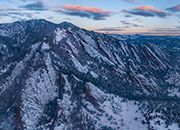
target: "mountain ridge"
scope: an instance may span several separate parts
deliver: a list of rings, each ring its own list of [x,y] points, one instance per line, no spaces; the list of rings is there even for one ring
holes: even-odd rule
[[[179,89],[180,79],[178,78],[180,74],[179,62],[180,57],[176,51],[170,51],[165,48],[151,43],[138,45],[125,42],[104,34],[94,32],[79,28],[71,23],[66,23],[55,24],[41,20],[34,20],[19,23],[15,26],[7,25],[0,25],[0,95],[0,129],[25,129],[29,130],[34,129],[89,129],[124,129],[133,128],[150,129],[162,127],[170,128],[173,127],[178,128],[179,114],[178,109],[180,108],[178,104],[179,98]],[[128,114],[131,110],[130,119],[124,113]],[[158,125],[157,120],[162,125]]]

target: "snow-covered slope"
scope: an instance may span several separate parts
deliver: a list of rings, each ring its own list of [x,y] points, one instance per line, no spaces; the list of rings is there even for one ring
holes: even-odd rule
[[[73,129],[82,130],[92,130],[96,129],[101,130],[111,129],[120,130],[132,129],[137,130],[155,129],[164,130],[168,129],[175,130],[179,129],[180,111],[179,101],[180,63],[180,55],[178,51],[164,48],[151,43],[145,44],[130,44],[107,35],[88,31],[77,27],[70,23],[65,22],[60,24],[54,24],[44,20],[30,20],[0,25],[0,129],[35,130],[69,130]]]

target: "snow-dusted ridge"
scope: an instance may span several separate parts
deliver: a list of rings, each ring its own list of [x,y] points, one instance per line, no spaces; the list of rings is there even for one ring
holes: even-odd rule
[[[27,130],[71,130],[75,129],[80,130],[107,130],[105,129],[124,130],[130,129],[139,130],[178,130],[180,117],[179,104],[180,96],[179,92],[180,76],[180,55],[178,51],[164,48],[153,44],[131,44],[103,34],[88,31],[80,28],[70,23],[64,22],[60,24],[54,24],[44,20],[30,20],[0,25],[0,120],[0,130],[8,129]]]

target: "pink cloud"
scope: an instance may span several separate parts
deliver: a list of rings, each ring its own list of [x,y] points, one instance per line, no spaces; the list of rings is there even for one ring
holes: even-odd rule
[[[137,15],[147,17],[152,17],[157,16],[163,18],[169,15],[172,15],[165,12],[166,11],[156,9],[152,6],[141,6],[139,7],[134,9],[128,10],[122,10],[121,12],[127,13],[131,15]]]
[[[5,7],[1,7],[0,10],[5,11],[14,11],[18,9],[16,9]]]
[[[7,10],[7,7],[3,7],[1,8],[0,9],[1,10]]]
[[[84,17],[91,19],[98,20],[104,20],[108,17],[111,17],[112,15],[117,13],[118,12],[108,11],[107,11],[103,9],[95,7],[91,7],[78,5],[64,5],[62,6],[56,5],[51,7],[53,8],[52,11],[67,15],[75,16]]]
[[[60,10],[56,9],[52,9],[52,11],[56,12],[60,12]]]
[[[136,10],[147,11],[156,12],[161,13],[165,13],[165,11],[161,10],[154,9],[154,7],[152,6],[141,6],[137,8],[136,9]]]
[[[62,9],[72,10],[79,11],[85,11],[93,13],[103,13],[104,11],[102,9],[94,7],[90,7],[78,5],[64,5],[63,4]]]

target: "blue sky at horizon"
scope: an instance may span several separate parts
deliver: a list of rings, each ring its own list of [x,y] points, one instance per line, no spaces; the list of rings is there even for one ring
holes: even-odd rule
[[[54,23],[60,23],[64,21],[70,22],[78,26],[86,29],[104,33],[130,34],[160,35],[180,35],[180,0],[118,0],[64,0],[0,0],[0,23],[10,23],[16,21],[22,20],[39,19],[45,19]]]

